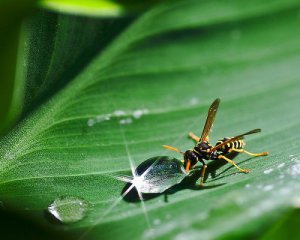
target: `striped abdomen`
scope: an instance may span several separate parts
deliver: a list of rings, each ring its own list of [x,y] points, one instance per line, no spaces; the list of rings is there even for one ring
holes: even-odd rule
[[[218,151],[223,152],[221,153],[225,155],[230,151],[228,150],[234,148],[237,149],[241,149],[245,146],[245,142],[242,140],[236,140],[221,147]],[[216,145],[218,145],[230,139],[231,138],[227,137],[217,141]]]

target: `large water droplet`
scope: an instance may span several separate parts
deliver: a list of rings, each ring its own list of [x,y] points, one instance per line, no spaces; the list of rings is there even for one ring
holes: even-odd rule
[[[143,162],[135,169],[136,175],[133,180],[133,183],[140,192],[145,193],[161,193],[173,186],[179,183],[187,176],[184,169],[182,162],[178,159],[172,158],[165,156],[158,156],[149,159]]]
[[[63,196],[65,197],[60,197],[54,200],[48,207],[48,212],[56,219],[63,223],[73,223],[83,219],[86,214],[88,204],[83,200],[79,198],[75,197],[67,196]]]

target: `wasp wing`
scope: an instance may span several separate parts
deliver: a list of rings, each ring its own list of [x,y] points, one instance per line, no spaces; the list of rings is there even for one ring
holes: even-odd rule
[[[261,129],[255,129],[253,130],[252,130],[243,134],[235,136],[236,137],[231,138],[224,142],[210,149],[211,152],[214,151],[227,144],[235,141],[242,138],[246,135],[248,135],[261,132]]]
[[[214,119],[219,106],[220,100],[218,97],[211,105],[209,109],[207,117],[202,133],[199,141],[205,141],[205,140],[207,137],[213,124]]]

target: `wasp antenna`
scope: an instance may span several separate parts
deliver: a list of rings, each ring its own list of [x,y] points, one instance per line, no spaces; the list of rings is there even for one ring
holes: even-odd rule
[[[169,150],[173,151],[183,154],[185,153],[182,152],[178,149],[177,148],[166,145],[163,145],[161,146]]]

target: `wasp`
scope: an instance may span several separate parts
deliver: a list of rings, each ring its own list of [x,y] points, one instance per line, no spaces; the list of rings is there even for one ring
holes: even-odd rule
[[[233,152],[240,153],[244,153],[255,157],[260,156],[264,156],[269,155],[267,151],[259,153],[253,153],[249,152],[244,149],[245,143],[243,140],[244,136],[256,133],[261,132],[261,129],[255,129],[242,134],[238,135],[234,137],[228,137],[218,140],[215,146],[210,144],[208,135],[212,127],[218,108],[220,103],[220,99],[218,97],[211,105],[209,109],[204,127],[202,132],[201,137],[197,137],[194,133],[190,132],[189,137],[197,142],[194,148],[186,151],[182,152],[178,149],[170,146],[164,145],[162,146],[165,148],[182,154],[184,159],[182,160],[186,173],[195,166],[197,162],[202,162],[202,167],[200,173],[200,187],[204,187],[203,186],[204,177],[207,166],[204,160],[218,160],[222,159],[235,166],[240,172],[247,173],[251,170],[248,169],[243,169],[238,166],[233,160],[229,159],[229,154]]]

